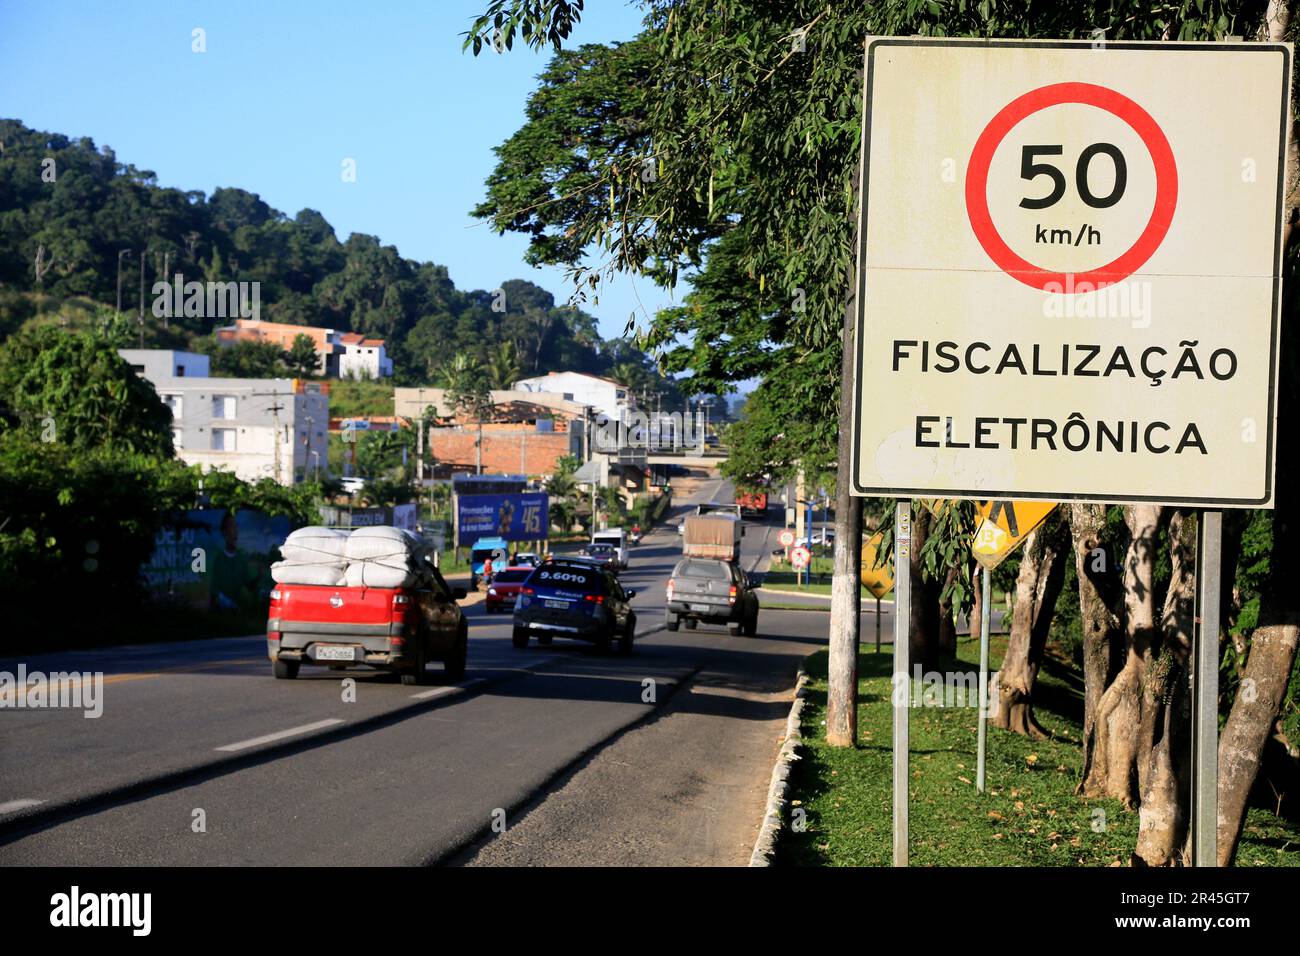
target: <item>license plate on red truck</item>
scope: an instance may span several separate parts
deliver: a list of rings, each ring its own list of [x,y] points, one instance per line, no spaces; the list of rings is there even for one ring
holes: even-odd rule
[[[315,658],[319,660],[342,661],[356,661],[356,648],[351,646],[339,646],[317,645],[315,652]]]

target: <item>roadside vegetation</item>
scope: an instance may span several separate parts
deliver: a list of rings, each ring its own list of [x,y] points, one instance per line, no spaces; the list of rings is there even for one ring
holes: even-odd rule
[[[910,864],[918,866],[1127,866],[1138,834],[1138,813],[1114,799],[1080,797],[1082,718],[1082,672],[1057,648],[1052,649],[1039,676],[1039,718],[1051,736],[1038,740],[989,728],[986,794],[975,791],[977,711],[974,707],[917,707],[910,710]],[[865,641],[859,659],[859,744],[852,748],[830,747],[825,741],[826,650],[808,657],[809,696],[802,720],[803,745],[791,776],[791,799],[778,848],[778,866],[889,866],[892,846],[891,779],[891,653],[888,646],[876,655]],[[1235,863],[1239,866],[1300,866],[1300,822],[1271,813],[1262,794],[1249,811]],[[943,669],[978,672],[978,639],[958,642],[958,657]],[[996,636],[991,643],[991,671],[1001,666],[1008,639]],[[799,833],[793,825],[796,810],[804,813],[807,827]]]

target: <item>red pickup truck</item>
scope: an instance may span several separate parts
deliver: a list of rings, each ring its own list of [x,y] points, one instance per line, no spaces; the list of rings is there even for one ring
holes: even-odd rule
[[[319,664],[341,669],[353,664],[398,671],[404,684],[422,684],[429,681],[428,662],[441,661],[446,679],[459,680],[464,674],[467,656],[467,625],[458,601],[466,596],[463,588],[450,589],[435,567],[429,566],[420,586],[408,588],[380,588],[279,584],[271,591],[267,630],[268,653],[275,678],[295,679],[302,664]]]

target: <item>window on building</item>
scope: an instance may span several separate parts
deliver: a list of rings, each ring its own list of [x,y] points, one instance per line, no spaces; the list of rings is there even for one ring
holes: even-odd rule
[[[183,430],[180,428],[171,428],[174,450],[179,451],[183,449]]]
[[[236,429],[216,428],[211,430],[211,449],[215,451],[221,451],[232,452],[236,450]]]
[[[185,377],[185,367],[182,365],[177,365],[175,368],[175,377]]]
[[[212,398],[212,419],[232,419],[236,418],[236,400],[235,396],[227,395],[214,395]]]
[[[164,403],[171,412],[174,420],[182,418],[183,401],[182,396],[175,394],[166,394],[162,396]]]

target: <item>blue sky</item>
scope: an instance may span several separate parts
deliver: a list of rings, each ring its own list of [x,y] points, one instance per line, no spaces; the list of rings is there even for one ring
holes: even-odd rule
[[[118,159],[155,172],[161,185],[212,192],[217,186],[243,187],[290,216],[306,206],[323,212],[342,240],[354,231],[374,234],[409,258],[444,264],[459,289],[492,289],[508,278],[528,278],[565,301],[573,288],[560,269],[535,270],[523,263],[524,238],[498,235],[469,216],[495,160],[491,150],[520,126],[525,100],[550,55],[519,46],[503,55],[461,53],[461,36],[486,0],[433,0],[398,2],[179,0],[4,0],[0,5],[0,114],[39,129],[90,138],[115,150]],[[662,308],[671,298],[646,281],[620,278],[603,289],[598,305],[586,304],[606,337],[621,335],[630,312]],[[625,41],[639,32],[640,11],[624,0],[591,0],[573,42]],[[345,157],[356,160],[357,182],[345,184],[340,175]],[[207,53],[192,53],[192,29],[206,30]]]

